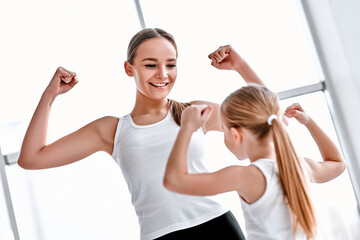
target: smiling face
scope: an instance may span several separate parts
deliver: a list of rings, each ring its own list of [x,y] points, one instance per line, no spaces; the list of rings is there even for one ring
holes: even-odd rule
[[[153,100],[162,100],[166,98],[170,92],[175,82],[177,76],[176,57],[177,55],[176,50],[170,41],[162,37],[157,37],[144,41],[137,49],[133,64],[126,62],[125,67],[127,74],[134,77],[136,83],[138,95]]]

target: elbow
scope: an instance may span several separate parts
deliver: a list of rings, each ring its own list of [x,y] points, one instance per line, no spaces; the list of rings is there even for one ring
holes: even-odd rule
[[[29,167],[27,163],[21,158],[19,158],[17,163],[18,165],[19,166],[24,169],[29,169]]]
[[[338,161],[337,170],[335,174],[336,174],[334,177],[334,178],[339,176],[344,173],[344,172],[346,168],[346,164],[344,160],[343,160],[339,162]]]
[[[18,159],[18,163],[17,161],[18,166],[19,166],[24,169],[29,170],[37,169],[37,168],[33,161],[31,161],[31,158],[27,157],[25,157],[20,154],[19,158]]]
[[[346,167],[346,163],[343,158],[339,158],[336,162],[336,168],[334,168],[334,174],[335,174],[333,178],[340,176],[345,171]]]
[[[340,166],[340,170],[341,170],[340,174],[344,172],[347,166],[346,167],[346,162],[342,159]]]
[[[172,181],[171,177],[167,176],[169,175],[167,174],[166,173],[163,179],[163,185],[167,190],[171,190]]]
[[[163,185],[167,190],[177,192],[179,191],[178,186],[178,184],[176,183],[180,182],[176,180],[176,176],[174,174],[170,174],[166,173],[163,179]]]
[[[346,163],[343,157],[340,156],[335,160],[332,161],[336,161],[337,165],[337,167],[336,167],[338,175],[341,175],[345,170],[347,166],[346,167]]]
[[[19,166],[24,169],[31,169],[31,164],[29,164],[27,160],[20,156],[17,163],[18,165]]]

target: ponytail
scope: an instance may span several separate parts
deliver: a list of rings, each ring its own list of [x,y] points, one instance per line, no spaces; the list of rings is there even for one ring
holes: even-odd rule
[[[190,103],[181,103],[171,99],[168,99],[168,101],[170,106],[170,110],[175,122],[180,126],[181,120],[181,115],[183,110],[187,107],[191,105]]]
[[[284,196],[290,208],[293,220],[294,230],[294,235],[300,226],[308,238],[314,238],[316,231],[316,223],[313,208],[309,196],[309,192],[307,182],[301,164],[300,159],[297,155],[284,125],[279,118],[280,114],[280,107],[278,98],[276,94],[263,86],[255,85],[248,85],[237,90],[228,96],[223,102],[220,109],[223,120],[229,128],[244,128],[249,130],[256,135],[259,141],[268,137],[272,136],[276,153],[278,172],[279,177]]]
[[[272,122],[272,132],[278,168],[278,173],[283,191],[285,197],[291,210],[294,226],[294,235],[299,225],[300,225],[307,237],[313,239],[316,233],[316,222],[312,204],[309,195],[309,191],[307,183],[300,159],[297,155],[284,125],[279,120],[275,119]]]

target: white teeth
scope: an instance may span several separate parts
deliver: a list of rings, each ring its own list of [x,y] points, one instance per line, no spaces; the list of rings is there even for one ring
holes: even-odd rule
[[[167,85],[169,83],[152,83],[150,82],[151,85],[158,87],[163,87]]]

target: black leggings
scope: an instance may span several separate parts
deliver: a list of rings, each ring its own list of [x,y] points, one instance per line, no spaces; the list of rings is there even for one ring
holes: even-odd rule
[[[245,240],[245,238],[238,223],[232,213],[230,211],[218,217],[206,222],[196,226],[185,229],[179,230],[165,235],[161,237],[156,239],[157,240],[204,240],[202,239],[209,240]]]

